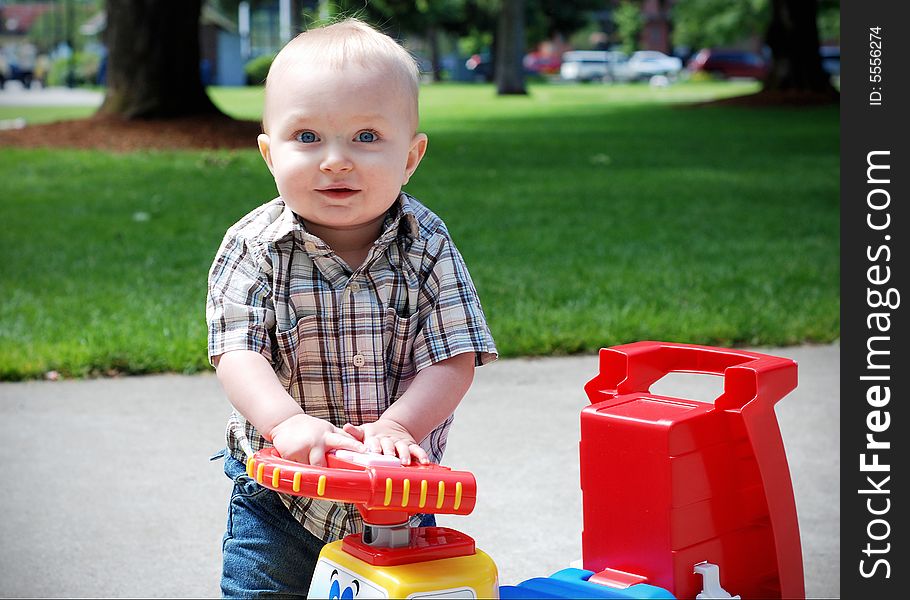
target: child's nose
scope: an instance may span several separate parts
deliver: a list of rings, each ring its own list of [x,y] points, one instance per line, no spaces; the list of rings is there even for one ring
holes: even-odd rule
[[[327,151],[320,165],[320,169],[324,172],[344,172],[352,170],[353,164],[343,149],[335,145],[332,145],[327,148]]]

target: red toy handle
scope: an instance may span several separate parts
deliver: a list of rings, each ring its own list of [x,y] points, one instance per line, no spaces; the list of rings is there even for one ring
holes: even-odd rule
[[[600,373],[586,384],[585,391],[593,404],[621,395],[638,392],[647,393],[652,384],[670,372],[687,372],[719,375],[724,377],[724,392],[714,403],[718,410],[737,410],[752,402],[771,406],[795,388],[797,383],[797,364],[792,360],[749,351],[665,342],[644,341],[600,350]]]
[[[282,458],[274,447],[263,448],[247,461],[247,474],[263,486],[286,494],[355,504],[365,511],[390,511],[406,515],[421,513],[452,514],[466,515],[473,511],[476,500],[476,482],[472,473],[465,471],[455,471],[439,465],[381,466],[364,466],[331,454],[326,455],[329,466],[323,467],[299,463]]]
[[[773,406],[797,386],[797,365],[793,360],[740,350],[664,342],[644,341],[600,350],[600,373],[586,384],[585,390],[592,403],[599,403],[629,394],[648,393],[651,385],[667,374],[673,372],[690,372],[724,376],[724,393],[713,402],[715,410],[724,411],[742,422],[754,453],[761,477],[774,534],[782,597],[804,597],[802,561],[797,515],[786,456]]]

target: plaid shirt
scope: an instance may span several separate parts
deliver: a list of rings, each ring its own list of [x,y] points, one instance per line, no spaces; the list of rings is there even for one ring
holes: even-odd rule
[[[495,360],[497,352],[469,273],[443,222],[415,199],[402,193],[385,218],[381,233],[363,264],[354,271],[323,241],[310,233],[280,198],[253,210],[228,230],[210,271],[207,304],[209,358],[234,350],[258,351],[270,361],[280,381],[308,415],[324,419],[339,427],[348,421],[356,425],[377,420],[406,390],[419,370],[460,353],[473,352],[476,366]],[[329,542],[363,528],[360,515],[352,505],[281,495],[291,512],[311,533]],[[267,444],[261,434],[235,410],[227,427],[228,448],[233,456],[245,463],[247,452],[259,450]],[[420,442],[433,462],[441,461],[452,415]]]

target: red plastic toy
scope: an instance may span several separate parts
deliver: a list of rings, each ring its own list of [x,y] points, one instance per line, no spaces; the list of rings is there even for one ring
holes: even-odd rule
[[[367,523],[396,524],[406,522],[409,516],[420,513],[451,514],[467,515],[473,510],[476,499],[476,482],[472,472],[454,471],[444,466],[433,464],[413,464],[403,467],[396,458],[369,463],[356,462],[357,454],[343,451],[327,454],[327,468],[303,464],[281,458],[277,451],[272,447],[263,449],[247,462],[247,473],[261,484],[274,490],[294,495],[351,503],[357,506]]]
[[[473,510],[476,500],[476,483],[473,474],[433,464],[403,466],[398,458],[369,453],[363,454],[338,449],[326,455],[327,467],[300,464],[281,458],[274,448],[264,448],[248,459],[246,472],[261,485],[290,495],[353,503],[364,518],[364,530],[323,546],[316,565],[308,594],[309,598],[410,598],[415,599],[496,597],[498,590],[498,573],[492,558],[475,547],[474,538],[446,527],[410,527],[409,516],[420,513],[467,515]]]
[[[718,565],[722,587],[746,598],[804,598],[803,568],[797,517],[788,466],[773,406],[797,385],[797,365],[792,360],[737,350],[657,342],[641,342],[604,349],[600,351],[600,373],[584,387],[592,404],[582,411],[580,452],[584,518],[583,567],[596,573],[612,569],[645,576],[648,583],[665,588],[679,598],[694,598],[701,588],[702,578],[693,572],[693,565],[705,561]],[[713,404],[649,394],[650,386],[671,371],[723,375],[725,391]]]
[[[797,385],[797,365],[792,360],[738,350],[660,342],[641,342],[600,350],[600,373],[584,387],[592,404],[581,411],[580,471],[583,494],[583,569],[571,568],[511,586],[499,586],[496,564],[465,534],[443,527],[408,527],[409,516],[419,513],[469,514],[476,504],[476,483],[473,474],[436,465],[403,465],[394,457],[337,450],[327,455],[328,467],[317,467],[284,460],[271,447],[259,451],[247,461],[247,473],[263,486],[293,495],[354,503],[365,520],[364,531],[327,545],[320,554],[309,597],[500,598],[622,598],[632,600],[674,598],[788,598],[804,598],[803,566],[796,511],[786,458],[773,406]],[[650,394],[651,385],[672,371],[719,375],[724,377],[724,393],[712,403]]]

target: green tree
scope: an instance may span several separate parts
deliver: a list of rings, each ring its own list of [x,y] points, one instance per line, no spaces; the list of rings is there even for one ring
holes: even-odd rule
[[[441,37],[447,33],[466,34],[467,0],[374,0],[368,3],[361,0],[343,0],[337,4],[341,14],[363,18],[394,35],[402,37],[406,34],[416,34],[426,39],[429,48],[433,79],[438,81],[441,73]]]
[[[567,38],[577,31],[583,28],[591,22],[591,11],[602,8],[604,4],[603,0],[528,0],[526,36],[529,47],[541,41],[553,38],[557,34]]]
[[[820,39],[824,42],[839,42],[840,38],[840,13],[839,0],[819,0],[818,18],[817,20]]]
[[[27,35],[29,41],[42,53],[47,53],[60,43],[69,41],[78,52],[82,48],[84,37],[78,34],[78,28],[101,9],[102,0],[58,0],[52,3],[45,0],[17,0],[15,4],[39,5],[47,8],[32,23]],[[0,1],[0,6],[13,3]]]
[[[832,17],[839,7],[838,0],[776,0],[680,0],[674,8],[674,39],[677,44],[687,45],[694,48],[729,45],[764,32],[763,41],[771,50],[772,57],[769,73],[763,84],[763,91],[822,96],[835,100],[838,95],[822,67],[818,50],[820,41],[818,21],[821,14],[830,29],[835,24],[839,27],[839,18]]]
[[[638,49],[638,42],[643,26],[643,22],[641,12],[641,7],[639,3],[627,0],[623,0],[615,9],[613,13],[613,19],[616,24],[616,30],[621,40],[622,50],[628,54],[633,52]]]
[[[753,37],[760,38],[767,28],[770,18],[770,9],[768,0],[681,0],[674,6],[672,15],[674,24],[673,39],[675,44],[695,49],[707,47],[726,46]]]
[[[50,10],[40,15],[34,22],[28,34],[29,41],[35,45],[39,52],[46,53],[50,51],[58,44],[68,38],[67,31],[73,26],[66,21],[66,13],[61,6],[55,6]]]

